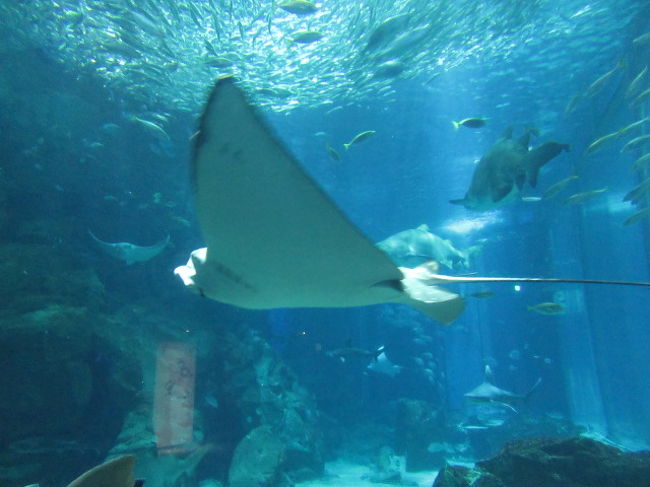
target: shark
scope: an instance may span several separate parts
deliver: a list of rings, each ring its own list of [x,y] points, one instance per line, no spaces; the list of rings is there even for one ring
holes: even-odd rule
[[[141,262],[148,261],[162,252],[170,242],[170,237],[168,234],[166,238],[151,246],[141,246],[127,242],[117,242],[113,243],[104,241],[95,236],[91,231],[88,232],[93,239],[105,253],[113,257],[126,262],[127,266],[137,262]]]
[[[483,382],[468,392],[464,394],[465,398],[472,402],[481,403],[492,403],[501,405],[511,410],[516,413],[517,411],[512,404],[514,402],[526,401],[532,393],[541,383],[541,378],[539,378],[526,394],[517,394],[498,387],[493,384],[493,375],[490,367],[486,364],[485,369],[485,377]]]
[[[402,231],[390,236],[376,244],[378,248],[387,253],[392,260],[398,265],[408,267],[415,267],[429,261],[433,260],[453,270],[460,270],[469,267],[470,257],[480,250],[480,246],[474,246],[464,251],[456,249],[450,240],[444,239],[430,232],[429,228],[425,223],[415,228]]]
[[[570,145],[557,142],[547,142],[530,151],[529,144],[531,132],[527,130],[517,141],[512,138],[513,130],[510,126],[489,149],[480,160],[473,174],[470,186],[464,198],[451,200],[452,204],[462,205],[469,209],[481,211],[495,209],[516,201],[520,197],[520,193],[525,183],[529,183],[532,188],[536,187],[539,171],[541,167],[564,151],[570,151]]]
[[[586,280],[580,279],[448,276],[437,272],[438,264],[431,260],[414,268],[399,267],[358,229],[309,175],[275,135],[232,76],[217,79],[210,93],[194,137],[191,173],[197,218],[206,246],[192,251],[186,264],[175,268],[174,272],[188,289],[202,296],[227,304],[247,309],[352,307],[386,303],[408,304],[443,325],[450,323],[461,315],[465,307],[464,298],[446,288],[448,284],[482,282],[569,282],[650,286],[648,282]]]
[[[385,347],[381,346],[375,350],[369,350],[351,346],[347,343],[346,347],[331,350],[325,353],[327,356],[337,358],[344,363],[349,359],[356,358],[363,358],[367,359],[369,358],[376,361],[383,351]]]

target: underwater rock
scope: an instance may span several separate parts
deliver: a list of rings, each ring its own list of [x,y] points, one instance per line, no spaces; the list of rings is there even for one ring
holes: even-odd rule
[[[3,480],[3,487],[18,487],[37,482],[43,487],[53,487],[66,484],[78,472],[80,465],[91,465],[101,461],[117,432],[140,382],[137,365],[129,354],[121,351],[109,337],[108,322],[100,316],[85,308],[54,304],[25,314],[0,317],[0,387],[4,392],[0,397],[0,475]]]
[[[443,467],[445,460],[446,451],[440,451],[432,450],[429,446],[438,439],[448,439],[449,435],[439,411],[431,404],[425,401],[408,399],[400,399],[398,403],[397,436],[400,440],[398,450],[404,451],[406,456],[406,471],[428,470]]]
[[[54,305],[47,308],[32,312],[15,319],[3,321],[0,327],[0,361],[3,372],[0,376],[0,389],[6,392],[0,396],[0,437],[4,441],[14,440],[17,434],[22,437],[56,435],[79,428],[81,419],[90,401],[92,385],[92,374],[87,359],[91,352],[91,342],[92,328],[86,308],[71,308]]]
[[[180,445],[168,450],[159,450],[152,420],[155,415],[150,402],[144,400],[127,415],[114,447],[110,451],[108,455],[110,457],[136,452],[138,459],[136,474],[139,478],[145,478],[147,487],[183,487],[196,484],[196,468],[203,459],[214,447],[210,444],[201,444],[203,440],[202,423],[200,414],[196,413],[193,419],[194,437],[195,443]]]
[[[0,274],[4,277],[0,282],[0,297],[5,304],[0,315],[20,314],[45,308],[52,303],[63,305],[91,308],[102,306],[104,296],[104,288],[94,271],[89,267],[84,267],[76,256],[48,245],[11,243],[0,246]]]
[[[237,330],[232,328],[214,342],[218,353],[223,359],[224,366],[219,375],[212,378],[214,382],[221,384],[219,397],[224,409],[239,417],[230,417],[230,431],[236,430],[235,426],[238,422],[241,432],[229,470],[229,477],[237,476],[242,463],[248,461],[241,457],[239,452],[253,442],[265,442],[263,432],[270,426],[276,439],[282,442],[282,461],[275,466],[277,470],[272,476],[279,478],[284,476],[297,481],[320,476],[324,469],[321,451],[322,438],[318,426],[319,415],[313,399],[299,383],[294,373],[280,358],[266,342],[250,330]]]
[[[281,466],[284,454],[284,448],[283,443],[272,430],[270,426],[259,426],[246,435],[238,445],[235,451],[233,459],[230,467],[228,483],[229,487],[264,487],[270,485],[274,485],[279,481],[281,473]]]
[[[558,438],[568,438],[578,436],[582,430],[564,417],[538,416],[520,414],[511,416],[502,425],[481,429],[465,429],[466,439],[470,446],[475,458],[487,458],[495,455],[506,442],[520,439],[537,437]],[[483,408],[487,413],[486,418],[490,418],[493,413],[497,419],[504,413],[503,407],[496,404],[476,404],[468,407],[473,408]],[[467,421],[472,422],[471,418]]]
[[[497,487],[514,487],[524,485],[529,487],[636,487],[647,484],[650,477],[650,452],[626,452],[611,446],[583,437],[566,439],[535,438],[520,440],[509,443],[494,457],[486,461],[478,462],[474,469],[458,466],[446,465],[434,482],[433,487],[464,487],[468,486]]]
[[[5,178],[4,171],[1,167],[0,170],[0,235],[6,235],[5,228],[9,220],[9,214],[7,208],[6,202],[8,194],[8,182]]]

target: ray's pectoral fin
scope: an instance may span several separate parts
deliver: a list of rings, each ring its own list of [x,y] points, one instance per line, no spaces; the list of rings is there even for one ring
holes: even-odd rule
[[[87,471],[72,482],[66,487],[132,487],[137,484],[133,474],[136,461],[135,457],[130,455],[115,458],[97,466]]]
[[[425,263],[413,269],[399,267],[404,276],[401,282],[404,292],[404,303],[409,304],[433,319],[444,324],[448,324],[455,320],[464,311],[465,305],[464,299],[460,295],[453,293],[431,283],[432,278],[437,270],[436,267],[431,266],[432,263]]]
[[[513,186],[513,181],[510,179],[506,180],[495,181],[490,187],[490,195],[493,202],[498,202],[505,198],[512,190]]]
[[[526,169],[528,182],[532,187],[536,187],[538,175],[540,168],[549,161],[559,155],[563,151],[570,151],[570,145],[556,142],[547,142],[530,151],[527,156],[527,160]]]

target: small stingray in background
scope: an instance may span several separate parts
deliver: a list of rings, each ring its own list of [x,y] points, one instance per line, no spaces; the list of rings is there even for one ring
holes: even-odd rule
[[[377,356],[376,360],[370,363],[367,367],[367,369],[375,372],[393,377],[401,372],[403,367],[395,364],[389,360],[383,349],[379,356]]]
[[[151,246],[141,246],[127,242],[118,242],[114,243],[106,242],[96,237],[93,233],[88,231],[92,238],[98,243],[100,248],[107,254],[117,259],[125,261],[128,266],[135,262],[141,262],[149,260],[162,252],[170,242],[170,235],[161,241]]]

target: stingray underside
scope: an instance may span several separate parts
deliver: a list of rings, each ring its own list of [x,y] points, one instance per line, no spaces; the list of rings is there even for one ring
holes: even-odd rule
[[[196,251],[188,264],[197,269],[192,279],[203,294],[216,300],[248,308],[303,307],[340,307],[392,302],[409,302],[414,300],[404,292],[403,273],[351,223],[275,137],[230,77],[218,81],[212,92],[202,118],[193,158],[193,172],[198,218],[207,246],[207,253]],[[462,312],[462,298],[432,285],[432,298],[418,305],[432,308],[426,314],[447,323]]]

